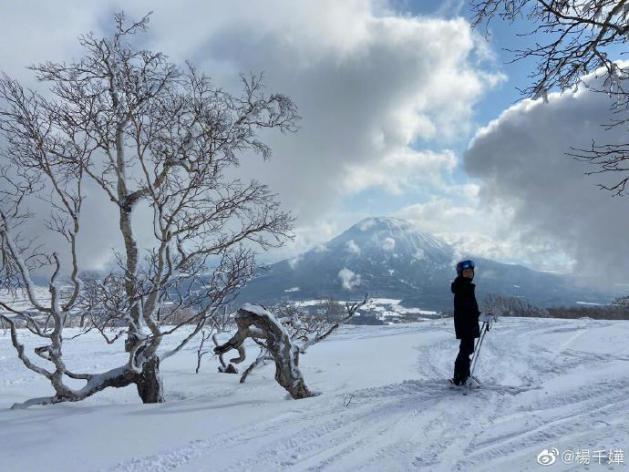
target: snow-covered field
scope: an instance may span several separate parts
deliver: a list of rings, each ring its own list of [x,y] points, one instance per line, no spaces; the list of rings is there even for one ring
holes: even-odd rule
[[[460,390],[448,389],[445,380],[450,374],[457,347],[450,319],[391,326],[347,326],[321,344],[313,346],[300,362],[307,384],[322,395],[302,401],[289,400],[273,379],[273,367],[269,365],[252,374],[245,385],[239,385],[236,376],[216,373],[214,358],[206,358],[201,373],[195,376],[196,351],[192,348],[162,364],[168,403],[141,406],[133,389],[109,389],[84,402],[16,411],[7,409],[13,402],[51,393],[48,384],[20,367],[7,335],[0,335],[0,471],[114,471],[193,471],[364,470],[383,471],[426,470],[430,471],[627,470],[628,464],[607,465],[609,450],[629,451],[629,322],[511,318],[501,319],[487,337],[477,374],[488,386],[464,396]],[[75,371],[105,369],[124,357],[90,335],[68,342],[67,364]],[[542,448],[561,452],[579,449],[590,452],[590,464],[563,463],[560,456],[552,466],[542,467],[535,462]]]

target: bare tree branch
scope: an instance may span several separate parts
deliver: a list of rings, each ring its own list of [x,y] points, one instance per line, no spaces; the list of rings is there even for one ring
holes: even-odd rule
[[[613,52],[619,49],[626,55],[624,48],[629,34],[629,3],[625,0],[474,0],[471,6],[475,24],[488,26],[493,18],[498,17],[508,22],[514,22],[524,18],[534,26],[530,34],[536,38],[536,46],[513,51],[516,60],[531,58],[535,59],[535,69],[531,76],[531,85],[522,91],[523,95],[535,98],[542,97],[546,99],[549,92],[555,90],[561,91],[574,90],[578,87],[586,88],[593,92],[602,93],[610,98],[612,120],[601,125],[606,129],[621,127],[626,130],[629,119],[629,68],[627,62],[612,58]],[[609,142],[605,144],[592,143],[591,149],[575,149],[566,153],[599,169],[586,174],[606,173],[610,172],[619,173],[620,178],[614,185],[598,185],[603,189],[609,190],[616,196],[625,195],[628,180],[629,144]],[[584,82],[584,77],[594,73],[595,79]]]
[[[281,246],[291,235],[293,216],[281,209],[277,196],[259,181],[244,182],[230,176],[229,170],[239,165],[242,154],[252,153],[268,160],[272,149],[259,138],[260,130],[273,129],[294,133],[299,118],[294,104],[286,95],[266,93],[262,75],[242,76],[242,94],[235,96],[213,85],[210,79],[188,63],[183,69],[169,62],[164,54],[136,47],[134,37],[148,29],[150,13],[136,22],[119,13],[114,16],[114,32],[102,38],[90,33],[79,38],[84,55],[71,63],[44,62],[30,67],[37,79],[49,86],[49,96],[28,89],[5,75],[0,76],[0,132],[7,142],[2,152],[6,167],[1,168],[0,237],[1,282],[6,289],[25,291],[30,309],[18,309],[6,300],[0,305],[9,312],[1,318],[13,328],[16,319],[48,343],[35,353],[55,368],[38,372],[49,378],[57,394],[44,402],[77,401],[105,388],[135,384],[144,403],[164,401],[159,370],[160,362],[182,350],[229,303],[255,272],[255,250]],[[116,255],[117,267],[108,274],[91,277],[81,274],[77,248],[85,181],[90,181],[117,209],[117,219],[101,223],[117,232],[124,250]],[[128,362],[106,374],[78,374],[65,367],[63,356],[64,326],[78,318],[83,332],[96,329],[110,345],[124,336]],[[42,247],[19,232],[20,224],[34,221],[27,204],[32,199],[51,202],[44,229],[60,238],[67,246],[63,255]],[[141,203],[153,213],[153,238],[147,250],[140,246],[132,222]],[[161,351],[162,339],[191,324],[192,330],[172,349]],[[45,300],[31,279],[31,274],[44,272],[50,277]],[[26,368],[37,369],[17,340],[14,346]],[[86,385],[78,390],[67,387],[63,377],[86,380]]]

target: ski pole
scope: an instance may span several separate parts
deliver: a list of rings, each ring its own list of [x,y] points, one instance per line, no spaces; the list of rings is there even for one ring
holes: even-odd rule
[[[487,323],[483,321],[483,325],[480,338],[476,344],[474,355],[472,359],[472,363],[470,373],[470,377],[472,377],[475,367],[477,363],[478,356],[480,352],[485,335],[487,331]]]
[[[481,335],[477,344],[473,358],[470,373],[470,377],[472,377],[482,345],[484,339],[486,334],[489,330],[492,321],[496,321],[496,316],[492,314],[484,314],[483,317],[484,317]]]

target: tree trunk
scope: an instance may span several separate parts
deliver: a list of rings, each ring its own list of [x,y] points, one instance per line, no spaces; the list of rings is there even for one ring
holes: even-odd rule
[[[288,391],[292,398],[297,399],[307,398],[313,395],[306,385],[302,375],[298,368],[299,356],[299,351],[295,345],[289,344],[290,339],[286,336],[277,343],[278,339],[269,338],[269,344],[272,350],[273,355],[276,367],[275,378],[278,383]]]
[[[239,358],[230,360],[233,362],[241,362],[245,359],[244,342],[247,337],[266,339],[266,347],[275,362],[276,368],[275,379],[281,386],[287,390],[293,399],[300,399],[309,397],[314,395],[306,385],[301,372],[298,367],[299,359],[299,349],[292,342],[287,332],[278,320],[268,311],[257,305],[246,304],[238,310],[236,317],[237,331],[225,344],[215,347],[214,352],[221,355],[232,349],[239,349],[240,353]]]
[[[161,376],[159,370],[159,357],[154,356],[144,363],[142,374],[138,375],[136,382],[138,393],[144,403],[161,403],[165,402],[163,391],[163,386]]]

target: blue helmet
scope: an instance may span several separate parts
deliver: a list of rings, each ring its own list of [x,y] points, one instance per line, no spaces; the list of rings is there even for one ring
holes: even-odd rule
[[[475,267],[474,261],[470,260],[464,260],[459,262],[458,262],[456,266],[456,270],[458,275],[461,275],[463,271],[467,269],[472,269],[472,271]]]

